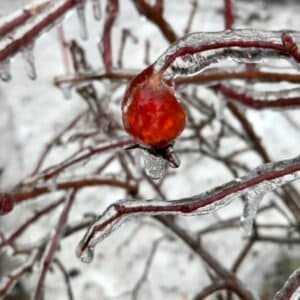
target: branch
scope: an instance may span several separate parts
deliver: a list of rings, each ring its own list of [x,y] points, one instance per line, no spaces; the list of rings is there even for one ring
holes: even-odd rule
[[[225,29],[230,30],[232,29],[234,21],[233,13],[232,8],[232,0],[224,0],[225,8],[224,17],[225,15],[224,21],[225,19]]]
[[[39,180],[47,180],[58,174],[67,168],[75,164],[85,160],[97,154],[105,152],[110,150],[117,149],[135,144],[135,141],[131,139],[121,139],[123,140],[118,140],[96,147],[89,147],[86,149],[79,155],[74,158],[72,158],[59,164],[55,165],[48,169],[32,177],[25,179],[19,186],[25,186],[29,185],[34,184]]]
[[[240,92],[231,87],[224,85],[218,84],[213,86],[213,89],[218,92],[220,92],[225,96],[234,101],[255,109],[258,110],[274,108],[278,108],[282,109],[286,108],[291,109],[300,106],[300,97],[280,97],[274,100],[266,100],[258,99],[246,93]],[[288,95],[290,89],[285,91],[275,91],[274,96],[278,93],[278,95],[282,94]]]
[[[40,186],[36,186],[31,189],[27,189],[23,191],[15,192],[11,192],[14,198],[16,203],[20,203],[47,193],[58,191],[67,190],[71,188],[80,189],[87,187],[96,186],[101,186],[106,185],[108,186],[121,188],[126,190],[130,192],[136,192],[136,186],[124,181],[121,181],[117,179],[108,179],[95,176],[86,177],[70,180],[66,180],[59,182],[55,183],[52,188],[51,184],[45,184]]]
[[[292,32],[278,31],[268,31],[244,29],[246,30],[238,30],[215,32],[210,33],[204,32],[198,32],[190,34],[178,40],[169,47],[154,64],[155,70],[160,73],[164,72],[174,63],[176,59],[189,55],[195,55],[194,60],[189,57],[191,61],[191,67],[188,71],[188,75],[192,75],[195,71],[198,72],[205,67],[208,67],[211,63],[215,63],[217,58],[218,60],[232,57],[239,57],[248,63],[251,61],[255,62],[267,57],[287,58],[291,58],[300,63],[300,60],[297,45],[296,43],[300,40],[300,33],[296,31]],[[212,59],[208,56],[206,57],[204,52],[209,50],[213,52]],[[195,68],[198,59],[199,68]],[[217,50],[220,51],[219,56]]]
[[[118,13],[119,9],[119,1],[117,0],[109,0],[107,1],[106,12],[106,17],[103,32],[101,41],[103,62],[106,69],[110,69],[112,66],[112,59],[111,38],[111,31]]]
[[[300,269],[295,270],[290,276],[287,281],[279,292],[277,292],[274,298],[274,300],[289,300],[293,297],[295,292],[298,294],[294,296],[299,296],[299,295],[300,279]],[[297,299],[295,298],[294,298],[292,299]]]
[[[44,281],[49,268],[54,256],[59,243],[65,229],[65,225],[67,222],[69,213],[74,202],[76,193],[76,190],[72,190],[67,197],[63,210],[60,216],[54,232],[46,248],[43,260],[42,261],[42,265],[40,273],[37,281],[37,285],[34,293],[33,300],[41,300],[43,296],[43,291]]]
[[[152,6],[149,4],[144,0],[133,0],[133,2],[140,14],[144,15],[146,18],[157,26],[164,36],[169,42],[174,42],[177,38],[176,34],[173,30],[169,23],[164,19],[163,14],[163,8],[161,1],[156,1],[156,4]]]

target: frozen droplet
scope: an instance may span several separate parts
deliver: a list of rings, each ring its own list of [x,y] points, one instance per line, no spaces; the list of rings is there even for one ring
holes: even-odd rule
[[[87,40],[88,38],[88,34],[86,18],[85,13],[85,5],[83,4],[81,4],[77,6],[77,13],[79,25],[80,35],[83,40]]]
[[[0,64],[0,76],[1,80],[6,82],[11,80],[11,75],[10,64],[10,60],[8,59],[3,61]]]
[[[31,44],[27,46],[22,50],[22,54],[27,66],[26,65],[27,73],[28,77],[32,80],[35,80],[37,76],[36,71],[34,53],[34,44]]]
[[[64,99],[69,100],[71,99],[71,95],[72,85],[67,83],[64,83],[59,85],[59,89],[62,91]]]
[[[158,180],[163,178],[166,172],[167,168],[167,164],[168,164],[166,160],[160,156],[152,154],[148,151],[144,151],[144,165],[145,171],[148,176],[153,179]]]
[[[95,20],[99,21],[99,19],[100,21],[102,16],[101,5],[101,1],[99,0],[92,0],[92,7]]]
[[[82,252],[81,245],[82,244],[79,244],[76,250],[76,255],[79,257],[82,262],[88,264],[92,262],[94,258],[94,248],[90,246],[87,246]]]

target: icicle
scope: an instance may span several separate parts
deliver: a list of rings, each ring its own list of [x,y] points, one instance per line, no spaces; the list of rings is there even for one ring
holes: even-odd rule
[[[36,71],[35,65],[34,50],[34,44],[31,44],[27,46],[22,50],[23,57],[27,65],[27,73],[28,77],[32,80],[35,80],[37,76]]]
[[[250,192],[246,195],[247,199],[244,205],[243,213],[240,219],[241,230],[244,237],[248,237],[251,236],[253,227],[253,223],[257,213],[259,206],[259,204],[263,197],[263,195],[262,195],[258,193],[258,194],[254,191],[255,192]]]
[[[0,76],[1,80],[6,82],[11,80],[11,75],[10,64],[10,60],[8,59],[6,60],[1,62],[0,65]]]
[[[101,5],[101,1],[99,0],[92,0],[92,7],[94,15],[95,20],[100,21],[102,16]]]
[[[62,84],[61,84],[58,86],[61,91],[62,91],[64,99],[69,100],[71,99],[71,96],[72,84],[64,83]]]
[[[83,40],[87,40],[88,38],[88,32],[86,19],[85,12],[85,5],[83,4],[81,4],[77,6],[77,13],[79,25],[80,35]]]
[[[160,156],[157,156],[152,154],[145,150],[144,153],[144,166],[146,174],[151,178],[155,180],[158,180],[163,178],[166,172],[168,163],[165,159]]]

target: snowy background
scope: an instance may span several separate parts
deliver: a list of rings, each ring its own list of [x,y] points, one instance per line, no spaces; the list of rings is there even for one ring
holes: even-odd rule
[[[12,62],[12,80],[8,83],[0,82],[0,167],[3,172],[0,178],[0,186],[4,189],[16,183],[31,172],[41,151],[49,139],[84,107],[83,101],[73,92],[71,101],[65,101],[61,92],[53,86],[53,78],[64,73],[57,31],[53,29],[37,41],[34,49],[38,76],[36,82],[26,78],[25,63],[21,55],[17,55]],[[82,264],[75,256],[75,248],[83,233],[80,233],[63,240],[59,255],[69,271],[75,275],[71,281],[76,299],[92,300],[121,299],[130,299],[129,293],[141,275],[154,241],[161,237],[164,231],[150,219],[143,219],[142,223],[132,222],[122,228],[106,240],[97,248],[94,262],[89,265]],[[160,243],[147,280],[140,291],[138,299],[145,299],[185,300],[190,299],[204,286],[209,283],[203,262],[179,241],[170,241],[166,239]],[[300,144],[300,112],[296,110],[283,113],[276,111],[258,111],[248,110],[247,113],[273,160],[290,158],[299,154]],[[296,1],[237,1],[236,6],[237,21],[235,28],[292,29],[300,29],[300,4]],[[162,187],[169,199],[181,198],[198,193],[229,180],[231,176],[225,168],[211,160],[204,158],[200,162],[193,159],[183,162],[176,175],[167,179]],[[114,45],[119,45],[121,30],[124,26],[132,31],[139,39],[139,44],[127,43],[125,51],[124,67],[142,69],[144,52],[140,50],[146,38],[153,42],[150,53],[153,61],[167,48],[167,43],[154,26],[140,17],[130,1],[122,0],[120,4],[120,15],[113,30]],[[257,295],[264,284],[266,278],[274,276],[274,269],[279,258],[283,255],[294,256],[300,248],[257,243],[239,272],[240,277]],[[100,212],[109,204],[124,197],[123,191],[101,187],[100,189],[90,188],[81,193],[71,213],[71,220],[79,220],[84,212]],[[230,267],[240,248],[245,242],[236,228],[215,234],[203,239],[205,245],[226,267]],[[222,1],[218,0],[201,1],[191,31],[212,31],[223,30]],[[102,27],[102,20],[99,24],[93,19],[90,3],[87,8],[89,33],[89,41],[79,41],[88,51],[90,64],[96,69],[102,65],[97,46]],[[237,201],[216,215],[180,218],[180,224],[189,227],[193,233],[220,218],[235,216],[242,212],[241,202]],[[190,9],[189,2],[169,0],[166,4],[166,17],[180,36],[186,23]],[[43,196],[39,200],[19,206],[11,215],[0,218],[1,229],[8,230],[12,227],[16,219],[25,219],[33,209],[46,202],[51,196]],[[64,283],[59,272],[49,272],[46,281],[46,299],[66,299]],[[56,223],[58,214],[54,213],[52,218],[44,218],[32,228],[30,234],[26,234],[24,243],[36,241]],[[78,20],[73,13],[63,22],[67,39],[78,38]],[[4,16],[22,6],[26,1],[0,0],[0,15]],[[34,275],[23,280],[22,285],[29,294],[37,278]],[[246,155],[244,161],[253,167],[261,163],[254,156]],[[52,154],[47,164],[58,161],[63,150],[58,150]],[[275,212],[263,215],[270,221],[283,222]],[[154,195],[149,187],[143,186],[143,192],[149,198]],[[4,257],[9,269],[15,263]],[[222,146],[230,148],[230,140]],[[104,87],[99,84],[98,89],[103,91]],[[112,166],[107,173],[114,171]],[[119,47],[115,47],[115,56]]]

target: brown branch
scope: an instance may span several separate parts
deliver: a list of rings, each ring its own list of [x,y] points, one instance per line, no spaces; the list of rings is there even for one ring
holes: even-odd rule
[[[39,253],[35,253],[32,258],[28,260],[21,266],[15,270],[5,278],[4,278],[3,282],[1,279],[0,290],[0,296],[5,295],[9,290],[16,282],[17,280],[26,274],[32,272],[33,267],[39,257]]]
[[[156,5],[152,6],[149,4],[144,0],[133,0],[133,2],[140,14],[144,15],[148,20],[155,24],[162,33],[165,38],[170,42],[174,42],[177,38],[177,36],[170,25],[164,18],[162,14],[163,9],[159,8],[161,7],[160,5],[156,6]]]
[[[58,143],[61,138],[64,134],[75,126],[84,115],[85,115],[86,111],[82,111],[84,112],[80,112],[76,117],[72,119],[70,123],[69,123],[60,131],[46,144],[45,148],[40,157],[35,167],[33,173],[32,171],[32,176],[36,174],[40,169],[45,159],[50,151],[54,146],[57,142]]]
[[[24,23],[29,19],[34,16],[38,14],[43,10],[49,5],[51,1],[49,0],[44,0],[37,3],[32,4],[29,6],[27,6],[20,11],[16,14],[14,14],[11,18],[0,25],[0,37],[4,36]]]
[[[112,66],[112,53],[111,38],[111,34],[113,26],[119,10],[119,1],[117,0],[108,0],[107,2],[106,11],[106,15],[104,27],[101,42],[102,52],[102,56],[104,65],[107,70],[111,68]]]
[[[44,216],[56,208],[64,202],[64,198],[61,198],[56,201],[52,203],[51,203],[42,209],[35,212],[32,217],[31,217],[27,220],[19,225],[17,229],[16,229],[7,237],[2,239],[0,243],[0,248],[4,246],[5,245],[9,245],[13,243],[16,239],[18,237],[22,234],[23,234],[25,230],[43,216]]]
[[[97,154],[109,151],[110,150],[116,149],[135,144],[135,141],[131,139],[125,139],[121,140],[118,140],[107,144],[101,145],[97,147],[90,147],[87,149],[81,154],[76,157],[53,166],[47,170],[44,171],[32,177],[25,179],[19,186],[25,186],[29,185],[34,184],[39,180],[47,180],[58,174],[67,168],[75,164],[85,160]]]
[[[74,298],[72,289],[69,276],[64,266],[61,261],[57,258],[56,257],[53,261],[57,266],[58,268],[61,272],[63,276],[64,280],[66,284],[67,290],[68,299],[71,300],[75,299]]]
[[[232,0],[224,0],[225,7],[224,14],[225,25],[225,29],[230,30],[233,28],[234,19],[233,15],[232,6]]]
[[[242,296],[242,299],[247,300],[252,300],[256,299],[254,296],[235,275],[223,267],[209,252],[205,250],[199,242],[194,239],[175,223],[171,217],[156,217],[162,224],[166,225],[168,229],[169,229],[179,238],[185,242],[196,254],[200,256],[205,263],[210,267],[228,284],[232,287],[232,289]]]
[[[214,283],[206,287],[193,298],[193,300],[202,300],[214,293],[218,291],[224,290],[228,291],[232,291],[236,293],[238,295],[242,296],[239,292],[239,291],[235,289],[235,287],[228,283],[224,282],[220,282],[218,283]],[[247,299],[243,297],[242,297],[242,299]]]
[[[73,188],[78,190],[84,188],[94,186],[100,186],[105,185],[113,187],[116,187],[128,190],[130,192],[135,192],[137,187],[126,182],[115,179],[108,179],[102,178],[95,176],[86,177],[70,180],[65,180],[54,184],[53,191],[50,186],[46,184],[41,186],[35,186],[30,190],[26,190],[17,192],[13,192],[13,195],[17,204],[25,201],[29,199],[32,199],[39,196],[44,194],[49,193],[56,191],[67,190]]]
[[[73,204],[74,200],[75,200],[76,190],[72,190],[68,195],[65,201],[65,204],[62,212],[60,216],[53,235],[49,241],[46,247],[40,273],[37,282],[36,288],[32,300],[41,300],[43,296],[43,290],[44,282],[46,275],[54,257],[57,248],[64,231],[66,222],[67,222],[69,213]]]
[[[260,110],[268,108],[278,108],[282,109],[287,108],[292,108],[299,107],[300,105],[300,97],[280,98],[273,100],[264,100],[256,99],[244,93],[239,92],[229,87],[219,84],[213,86],[213,90],[220,92],[225,96],[230,99],[236,102],[238,102],[246,106],[253,108],[257,110]]]
[[[244,80],[258,80],[264,82],[279,82],[284,81],[292,83],[300,83],[300,74],[269,72],[261,71],[257,69],[250,69],[243,71],[236,72],[235,70],[229,69],[227,71],[215,69],[213,70],[209,70],[202,73],[184,77],[179,76],[174,79],[175,85],[198,84],[209,84],[218,81],[227,81],[235,79]],[[54,84],[57,86],[65,84],[79,84],[84,82],[97,81],[101,81],[105,79],[116,80],[123,80],[128,81],[135,77],[141,70],[130,70],[113,68],[108,71],[93,71],[82,74],[75,74],[67,76],[57,76],[54,80]]]
[[[187,24],[184,30],[184,35],[187,35],[191,30],[192,23],[194,19],[195,15],[197,11],[198,6],[198,2],[197,0],[193,0],[191,3],[191,10],[188,20]]]
[[[234,79],[247,80],[257,80],[265,82],[277,82],[284,81],[294,83],[300,83],[300,74],[269,72],[261,71],[257,69],[249,69],[242,71],[237,72],[231,69],[225,71],[220,69],[220,71],[216,70],[204,71],[203,73],[189,76],[187,77],[181,77],[175,78],[175,82],[180,85],[183,84],[203,84],[201,83],[207,84],[211,82],[218,81],[226,81]]]

